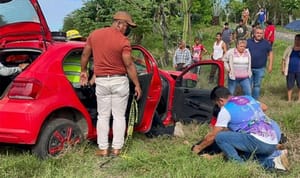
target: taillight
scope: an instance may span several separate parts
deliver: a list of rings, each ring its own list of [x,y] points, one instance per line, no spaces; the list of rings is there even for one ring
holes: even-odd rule
[[[41,82],[35,79],[28,79],[24,78],[22,79],[17,79],[13,81],[9,91],[8,93],[8,97],[12,99],[36,99],[38,95],[42,85]]]

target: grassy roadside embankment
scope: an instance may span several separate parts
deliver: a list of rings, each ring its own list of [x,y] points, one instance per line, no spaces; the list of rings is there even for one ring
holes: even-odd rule
[[[231,162],[227,162],[220,158],[209,160],[197,156],[191,153],[190,146],[204,136],[208,129],[208,125],[200,125],[192,124],[184,126],[185,136],[181,138],[171,137],[161,137],[150,139],[146,137],[142,134],[134,133],[133,140],[128,152],[125,157],[114,158],[102,167],[99,166],[110,158],[102,158],[94,156],[94,152],[97,148],[96,143],[87,143],[80,146],[71,152],[67,153],[62,157],[42,161],[33,156],[27,150],[9,146],[1,146],[0,151],[0,177],[15,178],[27,178],[31,177],[42,178],[59,178],[63,177],[67,178],[71,177],[86,178],[100,178],[115,177],[120,178],[147,177],[151,178],[155,177],[168,178],[195,178],[210,177],[227,178],[274,177],[288,177],[295,178],[300,176],[300,169],[299,149],[300,141],[300,103],[286,103],[286,96],[285,79],[280,72],[281,57],[285,48],[290,42],[277,40],[274,45],[274,52],[275,56],[273,70],[272,74],[266,74],[262,87],[262,94],[261,101],[267,104],[269,107],[267,114],[281,125],[282,129],[289,139],[287,146],[289,149],[291,166],[292,168],[290,172],[286,173],[271,172],[263,170],[257,163],[250,161],[242,165]],[[205,36],[203,43],[211,51],[212,42],[215,38],[215,31],[210,28],[201,30]]]

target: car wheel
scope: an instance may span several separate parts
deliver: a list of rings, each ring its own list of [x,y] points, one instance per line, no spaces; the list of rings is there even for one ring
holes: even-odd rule
[[[54,157],[60,155],[64,152],[71,146],[73,146],[83,141],[84,138],[82,133],[80,129],[73,121],[66,119],[55,119],[47,124],[47,125],[41,132],[41,134],[36,144],[36,145],[33,146],[32,151],[35,154],[39,157],[43,159],[49,157]]]

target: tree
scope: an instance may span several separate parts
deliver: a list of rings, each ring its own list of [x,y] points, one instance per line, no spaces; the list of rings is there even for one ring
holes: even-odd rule
[[[300,9],[300,4],[299,0],[282,0],[281,4],[283,8],[287,11],[289,18],[289,22],[292,22],[293,20],[293,11]]]
[[[90,0],[85,2],[82,8],[73,12],[64,19],[64,23],[63,30],[66,31],[70,29],[75,29],[79,30],[82,35],[86,36],[95,29],[111,25],[112,19],[112,15],[116,12],[120,10],[124,10],[129,12],[134,18],[135,23],[138,25],[138,28],[134,28],[131,35],[133,43],[138,44],[142,43],[142,41],[144,34],[151,33],[154,31],[158,32],[164,40],[163,48],[167,48],[163,51],[168,51],[169,28],[168,27],[169,21],[168,15],[172,14],[169,9],[171,4],[177,1],[173,0],[166,1],[164,0],[126,0],[122,1],[118,0]],[[169,55],[164,55],[167,57]]]
[[[224,11],[226,18],[226,20],[224,21],[229,22],[229,17],[232,12],[232,8],[231,10],[230,5],[229,7],[227,3],[225,9],[224,7]]]
[[[215,25],[219,25],[219,18],[222,11],[222,4],[221,2],[223,1],[219,0],[213,0],[213,19],[212,24]]]
[[[147,43],[147,46],[151,46],[155,48],[163,49],[165,55],[158,54],[161,59],[157,61],[164,65],[169,65],[170,48],[174,48],[174,44],[177,44],[178,39],[183,39],[187,40],[191,35],[191,20],[194,20],[192,24],[206,23],[211,22],[211,0],[203,0],[199,1],[185,0],[183,1],[175,0],[101,0],[85,0],[84,6],[65,17],[64,21],[63,32],[72,29],[76,29],[80,31],[81,35],[86,36],[95,29],[111,25],[112,20],[112,16],[116,11],[121,10],[129,11],[138,27],[133,29],[131,34],[132,42],[136,44],[142,44],[145,35],[152,35],[155,40]]]
[[[182,9],[184,16],[183,33],[183,40],[186,42],[188,40],[188,36],[190,36],[191,30],[191,19],[190,21],[191,11],[192,1],[190,0],[183,0],[182,3]]]
[[[226,8],[230,9],[231,11],[231,20],[232,18],[234,22],[238,22],[241,18],[241,11],[242,13],[244,6],[245,8],[245,4],[242,2],[238,0],[231,0],[227,5],[226,3]]]
[[[192,1],[191,14],[191,21],[193,25],[196,24],[211,24],[212,20],[212,1],[210,0],[203,0],[199,1]]]

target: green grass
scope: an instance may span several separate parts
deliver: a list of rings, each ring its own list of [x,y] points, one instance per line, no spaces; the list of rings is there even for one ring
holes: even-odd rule
[[[261,177],[265,178],[282,177],[297,178],[300,174],[300,109],[299,111],[300,103],[286,103],[286,97],[285,80],[280,71],[281,58],[284,50],[288,43],[281,41],[275,41],[274,48],[275,57],[273,71],[271,74],[266,74],[262,88],[262,95],[261,100],[269,106],[267,113],[270,117],[279,122],[283,130],[289,139],[288,145],[292,170],[286,173],[264,171],[257,163],[250,161],[242,165],[237,163],[224,161],[222,158],[216,158],[212,160],[208,160],[192,154],[189,147],[203,137],[208,130],[208,125],[202,125],[192,124],[184,126],[185,137],[181,138],[164,136],[150,139],[139,133],[134,133],[132,142],[126,155],[122,157],[114,158],[101,158],[93,155],[97,147],[95,143],[85,143],[58,158],[43,160],[38,159],[27,150],[14,146],[1,146],[0,153],[0,177],[6,178],[26,178],[30,177],[39,178],[103,178],[154,178],[244,178]],[[209,37],[214,38],[215,32],[210,32]],[[207,43],[208,46],[212,44]]]

